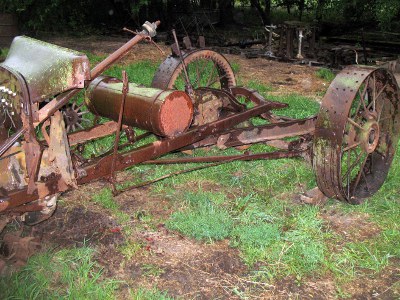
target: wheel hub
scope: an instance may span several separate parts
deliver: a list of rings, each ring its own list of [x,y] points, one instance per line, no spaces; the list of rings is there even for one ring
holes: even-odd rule
[[[370,153],[374,152],[379,142],[380,130],[379,125],[375,120],[371,120],[366,122],[362,128],[363,128],[361,133],[359,137],[360,137],[360,141],[362,147],[366,153]]]
[[[65,120],[67,125],[74,125],[79,122],[79,117],[78,112],[69,107],[65,109]]]

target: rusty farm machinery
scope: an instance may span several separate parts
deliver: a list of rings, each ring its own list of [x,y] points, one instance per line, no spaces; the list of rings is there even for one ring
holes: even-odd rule
[[[398,85],[391,72],[385,69],[366,67],[348,67],[338,74],[326,92],[318,114],[309,118],[295,119],[275,115],[274,111],[287,107],[287,104],[264,99],[257,91],[237,86],[231,66],[221,54],[207,49],[180,51],[178,46],[175,55],[169,56],[160,66],[154,77],[151,88],[129,82],[125,72],[122,80],[101,74],[141,41],[155,36],[158,23],[145,22],[141,31],[124,45],[90,70],[88,57],[81,53],[26,37],[15,37],[6,60],[0,66],[0,214],[23,216],[27,223],[34,224],[50,216],[55,208],[58,194],[98,179],[108,179],[117,193],[114,173],[139,164],[169,164],[198,162],[214,164],[239,160],[272,159],[295,157],[306,157],[311,162],[316,175],[318,187],[326,196],[356,204],[375,193],[385,181],[398,144],[400,97]],[[284,147],[271,152],[210,156],[180,156],[176,158],[161,158],[168,153],[215,145],[221,149],[259,143],[270,143],[274,141],[284,141]],[[85,144],[107,136],[113,137],[113,148],[97,155],[83,156]],[[252,118],[264,119],[263,125],[253,126]],[[85,94],[80,98],[74,97],[83,90]],[[208,65],[207,77],[201,76]],[[149,136],[153,137],[153,141],[144,143]],[[119,138],[124,133],[125,141]]]

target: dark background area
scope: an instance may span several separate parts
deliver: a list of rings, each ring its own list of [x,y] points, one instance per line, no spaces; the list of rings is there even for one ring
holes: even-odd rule
[[[300,20],[318,23],[323,32],[337,34],[362,27],[367,29],[390,31],[394,32],[400,30],[400,1],[396,0],[242,0],[238,1],[226,0],[199,0],[195,1],[179,0],[86,0],[80,1],[60,0],[0,0],[0,13],[12,13],[17,15],[21,32],[32,35],[44,32],[74,35],[81,35],[97,33],[102,34],[120,32],[122,27],[138,28],[145,21],[162,20],[161,30],[168,30],[173,27],[178,27],[189,20],[197,19],[195,30],[199,31],[211,24],[218,27],[244,26],[278,24],[286,20]]]

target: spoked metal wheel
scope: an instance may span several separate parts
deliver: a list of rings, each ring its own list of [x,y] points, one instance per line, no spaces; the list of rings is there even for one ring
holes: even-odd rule
[[[61,109],[63,114],[66,127],[68,133],[73,132],[78,130],[82,130],[93,125],[93,120],[89,119],[90,114],[85,105],[84,101],[80,104],[74,101]]]
[[[331,84],[323,100],[316,124],[313,149],[313,165],[319,188],[326,196],[356,204],[361,203],[363,199],[372,195],[381,187],[386,178],[397,147],[400,130],[400,115],[399,90],[395,79],[392,74],[383,69],[357,68],[351,67],[342,71]]]
[[[196,50],[184,54],[183,56],[187,69],[190,81],[194,89],[201,87],[207,87],[220,89],[222,88],[226,89],[232,86],[236,85],[235,77],[232,69],[228,61],[220,54],[211,50]],[[175,89],[184,90],[185,86],[185,77],[182,63],[179,57],[173,56],[169,56],[160,66],[153,79],[152,87],[163,89]]]

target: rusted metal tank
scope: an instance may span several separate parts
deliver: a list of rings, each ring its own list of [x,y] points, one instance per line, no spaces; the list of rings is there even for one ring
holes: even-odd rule
[[[129,83],[129,89],[126,98],[122,122],[123,124],[136,127],[147,130],[159,136],[174,136],[187,130],[191,123],[193,116],[193,105],[190,97],[185,92],[142,87],[133,83]],[[90,84],[87,90],[85,101],[90,111],[95,114],[101,116],[117,121],[118,119],[122,97],[122,82],[116,78],[100,76]]]

